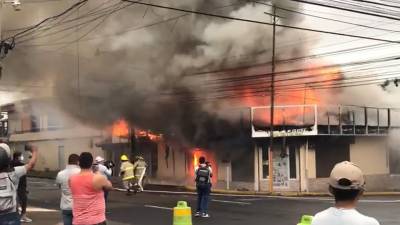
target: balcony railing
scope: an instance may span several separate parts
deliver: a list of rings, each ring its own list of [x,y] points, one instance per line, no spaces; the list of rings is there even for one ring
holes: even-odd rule
[[[328,106],[306,105],[288,105],[284,106],[276,106],[274,109],[274,137],[287,136],[302,136],[325,135],[372,136],[376,136],[387,135],[392,128],[400,128],[400,109],[394,108],[361,107],[359,106]],[[252,137],[270,137],[270,106],[264,107],[255,107],[251,108]]]

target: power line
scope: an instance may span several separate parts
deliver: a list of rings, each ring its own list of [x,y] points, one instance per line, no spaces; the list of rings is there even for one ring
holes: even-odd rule
[[[99,39],[111,38],[112,37],[126,33],[143,29],[162,24],[167,23],[171,21],[175,21],[186,16],[191,15],[188,13],[187,13],[175,16],[151,23],[142,26],[136,27],[134,27],[131,29],[124,30],[113,34],[108,35],[104,35],[96,37],[92,37],[88,39],[80,40],[83,41],[89,41]],[[42,46],[61,45],[67,44],[70,42],[57,42],[55,43],[38,44],[28,45],[22,45],[25,46],[31,46],[38,47]],[[230,4],[223,6],[215,8],[218,9],[222,9],[228,7],[234,6],[239,4]]]
[[[261,81],[259,80],[262,80],[265,84],[264,80],[267,81],[267,78],[261,78],[257,80],[243,81],[245,82],[241,81],[231,82],[234,84],[223,85],[228,82],[216,83],[211,83],[210,85],[209,81],[206,85],[203,85],[203,86],[212,88],[213,87],[219,88],[219,86],[224,85],[223,88],[238,88],[254,86],[259,86]],[[321,73],[302,76],[298,77],[298,76],[294,77],[281,79],[278,79],[274,82],[279,83],[291,81],[305,80],[309,80],[311,79],[319,81],[324,81],[328,79],[321,80],[322,76],[326,75],[333,76],[340,76],[345,72],[341,71],[334,72],[330,71],[332,72],[325,72]],[[366,68],[364,69],[358,69],[350,71],[345,71],[346,74],[348,74],[360,72],[367,72],[368,70],[377,69],[375,68]],[[378,75],[373,75],[371,76],[387,76],[395,74],[397,74],[397,72],[384,72],[386,73],[381,73]],[[350,76],[352,77],[348,77],[348,79],[360,78],[360,76]],[[308,84],[308,81],[303,81],[305,82],[300,84]],[[396,64],[398,65],[392,65],[395,66],[400,66],[400,64]],[[368,76],[366,77],[370,77],[371,75],[366,75]],[[292,84],[294,83],[289,83]]]
[[[345,24],[357,26],[366,28],[384,31],[393,32],[400,32],[400,30],[395,30],[382,28],[376,27],[371,26],[362,24],[354,23],[336,19],[330,18],[314,15],[307,13],[302,12],[277,6],[276,8],[281,10],[298,14],[307,16],[321,19],[330,21],[337,22]],[[265,3],[255,1],[256,3],[266,5],[272,7],[272,5]]]
[[[75,8],[79,6],[88,2],[88,0],[82,0],[74,4],[70,7],[61,13],[51,17],[49,17],[45,19],[33,26],[23,31],[19,32],[11,37],[6,38],[1,41],[6,41],[14,39],[21,35],[22,35],[34,29],[51,20],[56,19],[66,14]]]
[[[373,13],[361,11],[353,9],[341,7],[317,2],[312,2],[304,0],[291,0],[291,1],[314,5],[331,8],[345,11],[349,11],[349,12],[361,14],[371,16],[379,17],[387,19],[395,20],[400,21],[400,18],[396,17],[389,16],[380,14]]]
[[[315,67],[307,69],[301,68],[302,69],[297,69],[287,70],[275,72],[275,74],[284,75],[286,76],[289,75],[296,73],[308,71],[314,71],[322,69],[338,68],[340,67],[353,66],[369,64],[383,62],[395,61],[400,60],[400,57],[395,56],[393,57],[389,57],[359,61],[340,64],[336,64],[324,66]],[[252,75],[230,78],[223,78],[215,79],[218,81],[235,81],[240,80],[238,81],[248,80],[266,77],[271,75],[271,73],[267,73],[263,74],[260,74]]]
[[[372,1],[366,0],[351,0],[357,2],[372,4],[375,5],[383,6],[387,7],[400,9],[400,6],[393,5],[382,3]]]
[[[129,5],[123,6],[125,7],[115,8],[120,4],[116,4],[112,6],[115,7],[99,15],[98,16],[86,21],[66,27],[60,30],[57,30],[52,32],[39,35],[35,35],[29,38],[18,41],[17,40],[17,44],[19,44],[23,43],[37,39],[45,38],[47,37],[56,35],[62,33],[62,32],[72,30],[76,28],[76,26],[80,26],[79,27],[87,25],[95,21],[125,8],[131,5]],[[68,34],[61,38],[62,39],[74,33],[75,32],[70,32],[72,33]],[[56,26],[49,28],[48,29],[48,30],[52,29]],[[58,40],[60,39],[59,37]]]
[[[184,12],[193,14],[197,14],[205,16],[214,17],[224,19],[234,20],[238,21],[251,23],[272,26],[273,24],[271,23],[254,20],[240,18],[228,16],[226,16],[210,13],[190,10],[172,7],[160,5],[141,2],[129,0],[121,0],[123,1],[145,5],[164,9]],[[288,25],[278,24],[275,26],[292,29],[306,31],[321,33],[333,35],[350,37],[375,41],[385,42],[392,43],[400,43],[400,41],[397,41],[377,38],[362,36],[335,32],[308,28],[292,26]]]

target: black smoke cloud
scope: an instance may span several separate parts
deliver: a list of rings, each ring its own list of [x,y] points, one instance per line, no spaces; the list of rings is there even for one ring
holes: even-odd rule
[[[47,87],[45,94],[55,97],[63,110],[83,123],[99,127],[107,126],[122,118],[135,126],[177,137],[189,145],[207,147],[213,142],[236,137],[241,129],[239,116],[229,115],[231,105],[217,101],[201,101],[208,96],[214,99],[213,88],[202,85],[208,80],[201,76],[187,76],[195,71],[211,70],[251,63],[262,62],[270,58],[271,48],[271,27],[241,22],[174,12],[137,5],[133,5],[110,17],[90,35],[78,42],[63,46],[55,46],[39,47],[19,46],[7,60],[9,79],[19,83],[39,82]],[[240,0],[218,1],[196,0],[198,1],[176,0],[168,3],[164,1],[153,1],[154,4],[162,4],[202,11],[210,11],[220,14],[266,21],[270,20],[264,12],[272,10],[268,7]],[[38,41],[43,44],[61,41],[71,41],[88,31],[89,27],[83,27],[69,36],[54,36]],[[307,46],[296,46],[286,51],[281,51],[279,57],[302,53]],[[84,12],[107,2],[95,0],[81,8],[80,13]],[[146,28],[142,27],[158,21],[167,20],[172,17],[180,18]],[[285,19],[280,23],[291,23],[297,19],[280,12]],[[281,40],[289,39],[293,32],[289,35],[284,31],[279,31],[278,35]],[[276,1],[277,4],[290,4],[285,1]],[[294,3],[290,3],[291,8],[299,6]],[[236,56],[247,55],[245,59]]]

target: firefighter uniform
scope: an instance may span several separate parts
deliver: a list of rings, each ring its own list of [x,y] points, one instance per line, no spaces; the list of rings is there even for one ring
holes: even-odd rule
[[[134,166],[130,161],[129,163],[129,159],[126,155],[122,155],[121,158],[122,163],[121,166],[120,170],[123,183],[124,186],[128,191],[129,192],[131,188],[131,184],[134,178],[135,178],[134,173]]]

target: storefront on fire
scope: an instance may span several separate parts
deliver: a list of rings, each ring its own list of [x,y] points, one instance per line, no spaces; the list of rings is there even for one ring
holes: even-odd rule
[[[118,174],[120,154],[127,154],[132,157],[136,155],[142,155],[149,166],[147,175],[148,181],[153,184],[187,186],[194,186],[194,169],[197,165],[200,156],[205,156],[212,166],[214,173],[213,182],[214,188],[249,191],[269,191],[269,107],[244,108],[240,110],[237,124],[234,128],[219,129],[198,145],[189,144],[170,134],[160,134],[146,130],[142,130],[121,119],[116,121],[109,129],[101,130],[85,127],[78,123],[67,122],[64,115],[59,119],[54,115],[63,115],[59,112],[55,112],[51,103],[44,101],[37,102],[26,101],[19,103],[22,110],[12,110],[17,107],[2,107],[3,113],[7,112],[7,120],[2,120],[3,124],[7,123],[8,131],[4,137],[15,150],[22,149],[26,142],[33,142],[46,152],[39,160],[36,169],[40,171],[56,172],[65,166],[68,154],[89,151],[96,155],[104,156],[108,160],[116,162],[116,170],[114,174]],[[327,108],[315,105],[276,106],[274,125],[273,169],[274,191],[280,192],[287,191],[294,192],[321,191],[326,190],[326,183],[329,171],[336,162],[349,160],[359,164],[366,174],[369,191],[399,190],[400,156],[397,142],[400,114],[398,109],[339,106]],[[64,121],[69,127],[64,126],[60,121]]]

